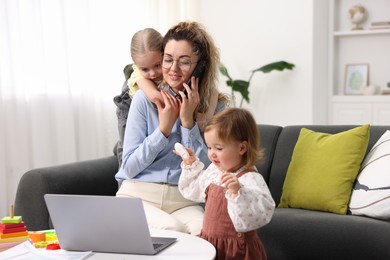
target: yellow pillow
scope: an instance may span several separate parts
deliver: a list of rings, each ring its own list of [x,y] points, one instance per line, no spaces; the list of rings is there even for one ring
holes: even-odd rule
[[[314,210],[331,212],[341,214],[346,214],[352,190],[353,184],[357,176],[368,145],[370,130],[370,126],[368,124],[335,134],[315,132],[302,127],[299,137],[295,146],[284,184],[280,203],[278,207],[283,208],[300,208]]]

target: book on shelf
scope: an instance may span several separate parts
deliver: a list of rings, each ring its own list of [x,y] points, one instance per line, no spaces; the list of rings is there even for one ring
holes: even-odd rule
[[[371,22],[371,26],[377,26],[390,25],[390,21],[378,21],[374,22]]]
[[[386,89],[383,89],[381,93],[383,95],[390,95],[390,90]]]
[[[375,26],[371,25],[369,28],[369,30],[383,30],[390,29],[390,24],[388,25],[379,25]]]

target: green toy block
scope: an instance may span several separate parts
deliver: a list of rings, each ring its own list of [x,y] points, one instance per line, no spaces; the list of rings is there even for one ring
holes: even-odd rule
[[[12,218],[9,216],[5,217],[3,217],[1,221],[2,224],[17,224],[21,222],[22,220],[22,216],[15,216]]]

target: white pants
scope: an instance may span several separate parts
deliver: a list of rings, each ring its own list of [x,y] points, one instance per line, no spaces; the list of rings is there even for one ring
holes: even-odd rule
[[[125,180],[121,185],[116,195],[118,197],[137,197],[142,199],[149,227],[153,229],[164,229],[177,231],[196,235],[200,234],[203,222],[204,209],[197,203],[186,199],[181,195],[177,186],[166,184],[160,184]]]

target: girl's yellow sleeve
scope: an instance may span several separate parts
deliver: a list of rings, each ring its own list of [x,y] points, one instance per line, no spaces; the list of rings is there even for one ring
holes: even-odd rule
[[[139,89],[137,82],[138,80],[143,78],[140,74],[138,67],[134,64],[132,65],[133,69],[133,72],[127,82],[127,84],[129,88],[129,94],[132,98],[135,94]]]

